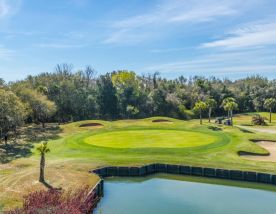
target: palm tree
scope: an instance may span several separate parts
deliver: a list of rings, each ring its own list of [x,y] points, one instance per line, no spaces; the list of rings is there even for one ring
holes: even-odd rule
[[[209,98],[209,100],[208,98],[206,102],[208,109],[209,124],[211,121],[211,117],[212,109],[216,107],[217,105],[217,103],[215,99]]]
[[[270,99],[266,99],[264,103],[264,107],[270,111],[270,117],[269,121],[271,124],[272,120],[272,109],[276,107],[276,99],[274,98],[268,98]]]
[[[47,145],[47,142],[43,142],[37,149],[39,152],[41,156],[40,163],[40,170],[39,181],[43,183],[45,182],[44,174],[45,162],[45,154],[49,152],[50,152],[50,150]]]
[[[229,98],[225,98],[222,103],[222,105],[225,111],[226,110],[228,113],[228,118],[231,118],[231,125],[233,125],[233,110],[239,109],[238,108],[238,104],[237,104],[235,99],[231,97],[227,97]]]
[[[203,111],[208,108],[207,107],[206,103],[202,101],[199,101],[195,103],[194,110],[195,111],[199,112],[200,118],[200,124],[202,124],[202,111]]]

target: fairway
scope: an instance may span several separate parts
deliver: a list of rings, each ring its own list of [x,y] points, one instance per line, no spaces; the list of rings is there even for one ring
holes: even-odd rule
[[[146,147],[155,148],[170,148],[193,147],[214,143],[218,138],[214,135],[197,132],[187,131],[165,130],[131,130],[129,131],[116,131],[97,134],[89,137],[85,139],[86,143],[101,147],[124,148],[148,148]]]

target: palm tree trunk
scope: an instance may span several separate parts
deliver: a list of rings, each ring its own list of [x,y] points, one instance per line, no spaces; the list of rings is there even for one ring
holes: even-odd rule
[[[4,136],[5,146],[7,146],[8,140],[8,134],[5,134]]]
[[[211,121],[211,114],[212,108],[209,108],[209,124]]]
[[[200,123],[202,126],[202,111],[200,109]]]
[[[231,126],[233,126],[233,110],[232,109],[230,114],[231,116]]]
[[[44,175],[45,161],[45,154],[41,154],[40,166],[40,170],[39,181],[41,182],[45,182]]]
[[[270,108],[270,117],[269,121],[271,124],[272,120],[272,108]]]

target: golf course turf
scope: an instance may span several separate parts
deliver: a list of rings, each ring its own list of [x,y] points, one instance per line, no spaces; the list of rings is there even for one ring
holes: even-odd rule
[[[265,161],[249,160],[239,156],[240,152],[268,155],[268,151],[250,140],[272,141],[276,139],[276,134],[254,131],[245,131],[250,124],[251,114],[234,117],[234,123],[240,127],[233,127],[209,123],[205,120],[203,125],[200,125],[198,120],[187,121],[164,117],[158,117],[134,120],[125,120],[111,121],[95,120],[70,123],[61,126],[62,131],[57,139],[48,141],[51,152],[46,155],[46,169],[45,173],[47,181],[54,187],[73,188],[82,184],[92,185],[98,180],[98,176],[87,173],[91,169],[106,165],[127,166],[135,166],[153,163],[165,163],[220,168],[276,173],[276,163]],[[20,205],[21,197],[28,191],[33,191],[42,186],[37,181],[39,170],[39,156],[34,145],[31,156],[24,158],[20,158],[5,164],[0,164],[0,204],[6,208]],[[275,123],[265,128],[276,130]],[[171,122],[152,122],[157,120]],[[96,126],[90,124],[101,124]]]
[[[62,138],[49,142],[49,146],[52,152],[47,155],[49,160],[63,160],[72,159],[80,161],[91,162],[97,166],[110,165],[141,165],[155,162],[168,163],[188,164],[202,166],[270,172],[276,172],[275,163],[252,161],[239,156],[239,152],[247,152],[264,155],[269,154],[268,151],[254,143],[250,140],[273,140],[274,134],[251,132],[246,132],[240,128],[220,125],[205,122],[202,126],[198,120],[194,120],[186,121],[163,117],[156,117],[150,118],[134,120],[103,121],[97,120],[72,123],[62,126],[63,132]],[[100,129],[91,127],[86,127],[78,128],[83,124],[89,123],[99,123],[103,125]],[[245,122],[245,116],[242,116],[240,121],[239,117],[235,118],[237,125]],[[171,123],[153,123],[154,120],[164,120],[171,121]],[[249,121],[252,116],[246,116]]]
[[[116,131],[97,134],[92,136],[85,139],[85,142],[89,144],[102,147],[123,148],[176,148],[193,147],[205,145],[213,143],[218,141],[219,137],[215,135],[208,134],[197,132],[173,130],[138,130],[120,131]]]

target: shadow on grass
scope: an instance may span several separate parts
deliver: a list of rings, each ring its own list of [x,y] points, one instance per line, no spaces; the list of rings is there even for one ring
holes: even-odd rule
[[[241,128],[239,128],[240,131],[244,133],[254,134],[255,132],[245,129]]]
[[[254,132],[244,129],[241,129],[239,130],[245,133],[249,133],[253,134]]]
[[[222,131],[222,129],[218,127],[214,126],[208,126],[208,130],[209,129],[213,131]]]
[[[239,125],[243,126],[247,126],[252,127],[254,125],[246,123],[242,123]]]
[[[45,128],[43,129],[42,127],[35,125],[34,125],[22,129],[22,135],[24,139],[24,141],[29,142],[34,142],[34,143],[43,141],[48,140],[54,140],[59,138],[59,135],[58,135],[61,131],[60,127],[55,125],[49,126],[49,125]]]
[[[55,190],[60,191],[63,189],[61,187],[57,188],[54,187],[45,181],[44,181],[42,182],[41,182],[45,187],[51,190]]]
[[[27,157],[31,155],[31,150],[33,147],[33,145],[29,143],[20,144],[18,143],[14,143],[12,144],[4,145],[0,145],[0,163],[7,163],[15,159],[23,157]]]
[[[1,164],[10,162],[11,161],[20,158],[24,157],[28,157],[32,154],[30,150],[34,147],[35,143],[38,143],[42,141],[58,139],[60,135],[58,135],[61,131],[61,130],[58,126],[49,124],[48,125],[45,129],[37,125],[27,126],[29,127],[22,127],[19,131],[18,129],[17,137],[10,137],[10,138],[7,145],[4,145],[4,142],[0,143],[0,162]]]

